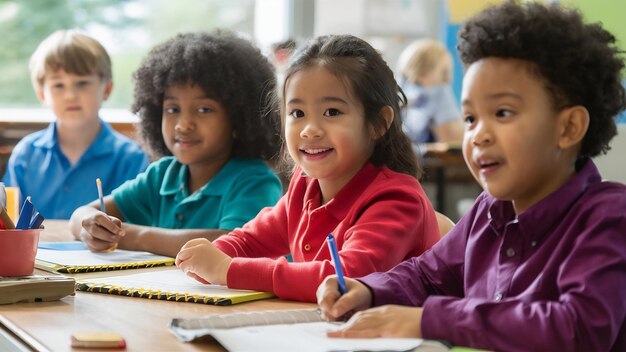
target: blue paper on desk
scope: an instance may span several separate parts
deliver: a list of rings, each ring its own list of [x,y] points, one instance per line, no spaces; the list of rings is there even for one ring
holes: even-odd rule
[[[38,248],[43,249],[56,250],[65,251],[76,250],[80,250],[87,249],[86,245],[80,241],[70,241],[68,242],[39,242]]]

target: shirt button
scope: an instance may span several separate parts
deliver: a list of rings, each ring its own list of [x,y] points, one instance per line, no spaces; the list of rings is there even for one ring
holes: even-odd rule
[[[508,248],[510,249],[507,249],[506,254],[508,258],[509,256],[509,258],[514,256],[515,254],[515,250],[512,248]]]
[[[307,252],[311,250],[311,245],[309,244],[305,244],[304,248],[305,252],[306,250]]]
[[[537,241],[532,241],[531,244],[532,247],[535,247],[537,245]]]
[[[182,214],[178,214],[177,213],[176,218],[178,221],[183,221],[184,219],[184,215]]]
[[[64,186],[63,189],[63,191],[67,193],[70,192],[70,188],[68,186]]]
[[[503,296],[504,295],[500,292],[497,292],[494,297],[495,301],[497,302],[501,301],[501,300]]]

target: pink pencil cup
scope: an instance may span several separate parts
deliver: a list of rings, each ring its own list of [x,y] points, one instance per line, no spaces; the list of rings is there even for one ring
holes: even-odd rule
[[[27,276],[33,274],[35,260],[40,233],[41,229],[31,229],[27,230],[0,230],[0,276]]]

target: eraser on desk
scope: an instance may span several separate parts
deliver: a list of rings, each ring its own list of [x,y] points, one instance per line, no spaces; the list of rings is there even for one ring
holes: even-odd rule
[[[97,348],[120,349],[126,349],[126,343],[124,339],[120,334],[113,332],[77,332],[72,335],[71,340],[71,347],[76,348]]]

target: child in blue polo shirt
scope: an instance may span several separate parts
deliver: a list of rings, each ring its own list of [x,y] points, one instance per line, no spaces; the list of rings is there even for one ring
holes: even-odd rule
[[[106,213],[99,210],[99,202],[95,201],[78,209],[71,217],[72,233],[94,250],[104,250],[116,247],[174,256],[188,240],[199,237],[213,239],[248,222],[264,207],[274,205],[283,193],[280,180],[265,163],[278,155],[280,133],[275,114],[279,110],[265,97],[275,89],[276,81],[271,63],[248,41],[230,33],[217,31],[210,33],[195,33],[181,34],[155,47],[135,73],[135,99],[132,110],[140,116],[140,133],[155,156],[163,156],[135,179],[125,183],[104,200]]]
[[[149,161],[146,155],[137,144],[114,130],[99,117],[99,110],[103,101],[107,99],[112,89],[111,61],[106,51],[97,40],[72,30],[58,30],[42,42],[31,57],[30,68],[33,86],[40,101],[51,108],[56,118],[47,129],[25,136],[15,147],[8,162],[6,172],[2,180],[6,185],[19,187],[22,197],[30,196],[40,213],[47,219],[69,219],[74,209],[98,197],[96,188],[91,186],[96,178],[102,179],[103,190],[107,194],[127,180],[144,171]]]

